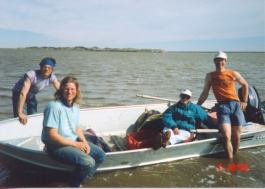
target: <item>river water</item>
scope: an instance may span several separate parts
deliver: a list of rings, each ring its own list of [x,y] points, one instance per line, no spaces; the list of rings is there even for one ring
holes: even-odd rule
[[[82,102],[82,107],[94,107],[151,103],[160,102],[147,99],[138,99],[135,94],[143,94],[169,98],[177,98],[181,89],[189,88],[193,93],[193,100],[197,100],[202,90],[205,74],[214,69],[213,58],[215,52],[168,52],[162,53],[140,52],[94,52],[78,50],[27,49],[0,49],[0,121],[12,117],[11,90],[14,84],[27,70],[38,69],[39,60],[47,56],[53,57],[58,61],[54,71],[59,80],[70,74],[78,78],[81,86]],[[238,169],[234,170],[229,169],[231,163],[226,161],[221,155],[188,159],[164,164],[96,174],[93,179],[84,182],[84,187],[265,187],[265,146],[246,150],[241,150],[236,159],[236,165],[243,164],[249,168],[242,170]],[[56,173],[21,164],[13,160],[0,156],[0,187],[49,187],[64,186],[65,175],[61,173]],[[250,85],[254,85],[258,90],[261,99],[265,101],[265,89],[264,85],[265,79],[265,53],[228,53],[229,62],[227,66],[240,72]],[[37,95],[38,103],[38,111],[42,112],[47,102],[53,99],[54,88],[50,87]],[[207,99],[214,99],[212,92]],[[224,165],[222,170],[218,168],[220,164]]]

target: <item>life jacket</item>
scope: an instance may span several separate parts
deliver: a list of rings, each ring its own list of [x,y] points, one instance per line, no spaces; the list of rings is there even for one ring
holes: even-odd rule
[[[157,130],[144,129],[146,130],[142,130],[135,132],[127,134],[126,139],[127,137],[127,146],[128,150],[138,149],[145,148],[152,148],[157,149],[161,147],[161,143],[162,137],[161,133],[156,131]]]

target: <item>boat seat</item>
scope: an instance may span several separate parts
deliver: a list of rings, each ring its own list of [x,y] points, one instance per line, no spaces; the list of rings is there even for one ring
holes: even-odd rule
[[[114,144],[117,151],[123,151],[127,150],[127,142],[126,137],[122,137],[117,135],[113,135],[112,134],[111,139]]]
[[[29,143],[30,145],[34,138],[35,140],[35,137],[29,137],[27,138],[26,138],[22,141],[17,144],[17,146],[20,146],[18,147],[23,146],[27,146]]]
[[[39,136],[30,136],[32,137],[28,137],[18,141],[18,143],[16,143],[16,146],[26,148],[37,150],[41,150],[42,151],[44,147],[44,145],[42,141],[41,142],[41,137]]]

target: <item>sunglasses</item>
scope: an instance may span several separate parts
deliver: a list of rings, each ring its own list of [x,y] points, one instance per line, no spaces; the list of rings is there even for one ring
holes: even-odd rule
[[[188,99],[190,98],[190,96],[185,94],[180,94],[180,98],[183,99],[185,98]]]

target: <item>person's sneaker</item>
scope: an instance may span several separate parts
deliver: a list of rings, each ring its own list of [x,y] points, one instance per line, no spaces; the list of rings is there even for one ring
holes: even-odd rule
[[[163,133],[162,136],[162,147],[164,148],[169,144],[169,140],[171,135],[171,132],[169,131],[167,131]]]

